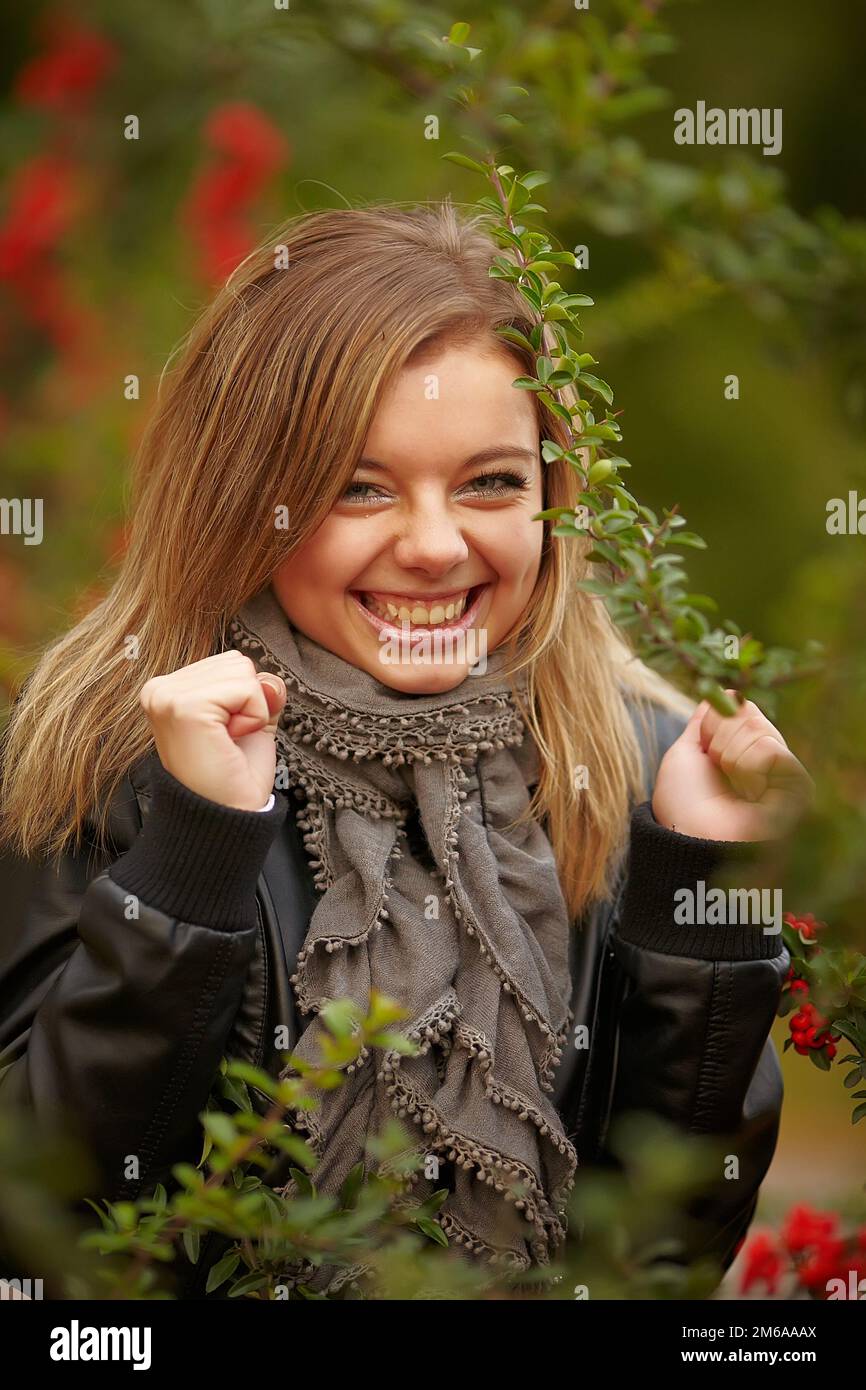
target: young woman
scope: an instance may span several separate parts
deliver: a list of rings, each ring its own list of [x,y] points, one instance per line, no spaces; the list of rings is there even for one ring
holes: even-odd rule
[[[2,832],[17,853],[41,863],[25,919],[2,934],[1,1095],[80,1130],[100,1164],[104,1197],[136,1196],[198,1150],[198,1121],[223,1053],[281,1071],[287,1049],[317,1059],[321,1003],[378,989],[403,1003],[419,1057],[364,1056],[309,1120],[320,1190],[335,1191],[377,1127],[397,1113],[440,1165],[438,1179],[419,1178],[418,1195],[449,1187],[438,1219],[455,1245],[521,1269],[556,1256],[577,1164],[609,1160],[607,1130],[620,1112],[651,1111],[690,1132],[720,1135],[739,1164],[693,1212],[686,1253],[714,1252],[726,1267],[748,1224],[775,1145],[782,1081],[769,1033],[788,961],[779,935],[757,925],[678,925],[674,899],[775,834],[808,798],[810,779],[779,733],[752,703],[730,718],[691,704],[628,655],[599,602],[574,588],[586,565],[584,545],[553,537],[539,510],[576,503],[574,471],[541,459],[540,439],[563,437],[559,421],[511,383],[530,365],[493,330],[504,323],[527,327],[523,297],[487,272],[497,248],[480,218],[461,219],[448,203],[431,208],[324,211],[299,217],[244,262],[199,321],[164,381],[137,460],[130,546],[111,592],[45,653],[17,700],[6,743]],[[198,1293],[217,1249],[211,1242],[185,1292]]]

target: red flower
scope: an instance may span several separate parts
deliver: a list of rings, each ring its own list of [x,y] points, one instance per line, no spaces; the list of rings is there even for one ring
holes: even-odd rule
[[[770,1296],[775,1294],[783,1267],[783,1258],[775,1244],[771,1233],[758,1233],[752,1237],[746,1247],[744,1256],[745,1264],[740,1283],[740,1292],[745,1295],[755,1283],[764,1283]]]
[[[72,220],[76,198],[71,164],[59,155],[47,154],[34,157],[19,167],[12,176],[8,210],[3,224],[0,228],[0,277],[12,278],[38,264],[46,251],[56,245]]]
[[[207,225],[234,215],[250,201],[260,189],[263,179],[258,167],[237,164],[211,169],[201,174],[189,194],[184,215],[191,225],[200,224]]]
[[[248,103],[237,102],[224,105],[211,113],[205,128],[206,139],[212,147],[243,165],[257,168],[266,173],[273,172],[284,163],[288,150],[286,139],[259,109]]]
[[[811,912],[798,917],[790,913],[786,913],[783,918],[784,922],[793,929],[797,931],[803,944],[814,944],[817,939],[818,931],[826,928],[826,924],[817,920]]]
[[[789,1210],[780,1234],[780,1241],[791,1254],[799,1253],[811,1246],[825,1240],[836,1232],[839,1217],[834,1213],[820,1213],[806,1203],[796,1205]]]
[[[211,282],[222,282],[243,261],[255,244],[255,234],[244,215],[270,177],[286,160],[289,149],[288,142],[262,112],[250,104],[237,102],[224,105],[212,112],[205,126],[205,138],[215,153],[215,159],[197,175],[181,210],[181,219],[197,247],[204,276]]]
[[[103,35],[80,24],[75,18],[53,14],[44,18],[40,27],[45,50],[28,62],[19,73],[14,88],[15,96],[24,104],[50,109],[63,114],[82,109],[113,67],[116,59],[116,49]]]
[[[845,1249],[845,1242],[838,1238],[825,1238],[813,1249],[806,1259],[798,1264],[796,1268],[797,1279],[802,1286],[811,1290],[826,1289],[827,1282],[832,1278],[845,1277],[845,1263],[842,1257]]]

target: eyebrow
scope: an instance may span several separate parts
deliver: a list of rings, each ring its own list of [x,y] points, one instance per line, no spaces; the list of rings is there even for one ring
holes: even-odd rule
[[[491,445],[470,456],[459,466],[461,470],[472,466],[476,466],[503,458],[518,458],[530,463],[536,463],[538,456],[537,452],[524,446],[508,444]],[[386,472],[390,471],[388,466],[374,459],[364,457],[359,460],[358,467],[365,467]]]

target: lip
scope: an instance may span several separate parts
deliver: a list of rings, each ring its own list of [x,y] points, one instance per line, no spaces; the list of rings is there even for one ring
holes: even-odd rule
[[[474,623],[485,595],[492,585],[489,581],[479,586],[469,586],[477,589],[474,599],[458,621],[430,626],[405,624],[409,629],[410,638],[427,634],[432,635],[436,633],[456,633],[468,630]],[[380,618],[365,607],[354,591],[348,590],[349,595],[362,615],[378,633],[384,633],[390,637],[402,637],[403,628]]]

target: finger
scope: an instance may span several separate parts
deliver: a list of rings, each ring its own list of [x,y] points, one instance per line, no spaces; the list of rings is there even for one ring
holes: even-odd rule
[[[754,708],[749,701],[741,704],[737,703],[736,712],[732,715],[723,715],[708,703],[701,727],[701,740],[704,751],[708,751],[710,743],[721,726],[726,725],[732,727],[744,718],[748,708]],[[726,690],[724,693],[736,701],[736,692],[732,690]]]
[[[738,795],[750,801],[759,801],[765,794],[781,759],[794,757],[774,736],[759,733],[749,738],[731,764],[730,769],[726,774]]]
[[[184,690],[210,686],[214,678],[247,677],[255,676],[256,668],[251,658],[236,650],[219,653],[154,679],[164,682],[170,681],[173,689]]]
[[[733,715],[723,715],[711,708],[705,717],[702,726],[702,738],[705,751],[720,755],[730,739],[738,734],[740,728],[749,724],[757,730],[776,735],[783,745],[785,740],[780,733],[754,702],[746,700],[741,703]],[[725,693],[733,699],[737,692],[728,689]]]
[[[706,749],[707,753],[721,766],[723,771],[727,771],[723,761],[733,746],[739,751],[756,737],[765,735],[775,737],[782,747],[786,746],[783,737],[767,717],[751,702],[746,702],[741,712],[734,716],[720,719]]]
[[[198,680],[191,686],[180,684],[173,677],[146,683],[139,694],[140,701],[147,712],[158,717],[173,718],[199,714],[215,707],[217,712],[227,715],[240,712],[255,713],[262,710],[267,719],[267,706],[261,685],[246,674],[236,672],[218,679],[212,674],[205,684]]]
[[[697,705],[690,717],[678,740],[684,743],[699,745],[701,740],[700,731],[703,718],[709,706],[708,702],[704,700]]]
[[[282,678],[272,673],[260,673],[259,678],[267,701],[269,712],[268,728],[275,729],[287,698],[287,692],[285,684]]]
[[[264,728],[274,733],[287,696],[286,685],[280,677],[272,673],[257,673],[257,679],[267,707],[267,718],[263,721],[259,720],[251,721],[246,712],[232,715],[226,729],[232,738],[236,740]]]

